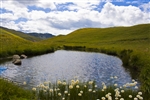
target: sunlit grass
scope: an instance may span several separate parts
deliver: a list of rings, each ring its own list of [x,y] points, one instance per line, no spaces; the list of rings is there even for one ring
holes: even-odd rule
[[[40,54],[49,53],[54,51],[52,46],[49,45],[49,46],[39,42],[32,42],[35,40],[31,41],[27,40],[28,37],[27,36],[25,37],[27,38],[23,38],[15,34],[11,33],[10,33],[8,29],[6,30],[5,30],[1,28],[0,29],[0,58],[2,58],[14,55],[15,54],[25,54],[29,56],[40,55]]]

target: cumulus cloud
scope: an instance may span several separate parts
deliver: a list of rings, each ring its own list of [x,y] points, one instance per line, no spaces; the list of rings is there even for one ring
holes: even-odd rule
[[[1,26],[5,27],[16,30],[20,30],[20,29],[14,21],[8,21],[10,22],[6,21],[5,22],[1,22]]]
[[[100,0],[85,0],[81,2],[81,0],[80,1],[76,0],[66,0],[70,2],[69,3],[64,0],[59,0],[59,2],[57,2],[57,0],[52,1],[52,0],[50,2],[47,0],[40,0],[33,2],[26,0],[25,1],[17,0],[14,1],[13,0],[3,1],[2,2],[2,8],[10,12],[5,12],[0,14],[1,16],[1,26],[23,31],[26,32],[39,32],[43,33],[48,32],[56,35],[61,34],[67,34],[74,30],[79,29],[77,28],[92,27],[100,27],[121,26],[129,26],[137,24],[148,23],[150,23],[150,20],[149,13],[147,10],[149,6],[144,7],[150,3],[144,4],[139,7],[133,6],[132,5],[128,6],[117,6],[110,2],[105,2],[105,4],[101,6],[100,4]],[[37,9],[32,10],[28,8],[30,6],[34,6],[44,8],[42,9]],[[49,12],[45,12],[44,10],[42,10],[47,8],[51,9],[50,10]],[[103,8],[99,11],[98,11],[94,8]],[[27,21],[21,20],[20,19],[20,18],[25,18],[26,20]],[[141,10],[140,8],[147,9],[145,10]]]
[[[3,4],[1,4],[1,8],[7,10],[8,12],[9,10],[11,14],[12,13],[14,16],[19,18],[20,17],[27,17],[26,14],[27,16],[28,10],[25,6],[23,7],[24,6],[19,6],[14,3],[14,1],[10,1],[12,0],[8,1],[4,1],[0,2]],[[2,17],[4,17],[3,15]],[[10,17],[12,17],[11,15]]]
[[[141,8],[146,12],[150,12],[150,2],[146,3],[145,3],[141,5],[140,4],[140,8]]]
[[[37,6],[44,8],[50,8],[51,10],[55,10],[56,8],[56,4],[55,6],[54,2],[49,2],[48,0],[42,1],[44,0],[39,0]]]
[[[145,23],[149,22],[150,19],[149,18],[148,13],[142,12],[138,7],[132,6],[127,6],[129,7],[123,6],[116,6],[111,3],[106,3],[103,8],[100,14],[101,15],[100,18],[103,19],[105,19],[101,22],[106,24],[109,25],[109,23],[113,25],[114,26],[120,26],[118,25],[123,26],[121,25],[126,26],[133,25],[141,23]]]

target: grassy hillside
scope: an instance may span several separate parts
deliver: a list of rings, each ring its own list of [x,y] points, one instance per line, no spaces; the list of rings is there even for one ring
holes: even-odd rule
[[[16,51],[20,51],[22,49],[20,48],[21,46],[23,50],[23,47],[25,47],[33,43],[20,37],[5,30],[1,28],[0,31],[0,42],[1,46],[0,49],[1,47],[0,52],[1,56],[5,55],[6,56],[12,54]]]
[[[44,45],[39,42],[35,42],[27,40],[27,39],[22,37],[24,35],[20,35],[22,36],[15,34],[17,33],[13,33],[13,31],[8,29],[6,30],[2,28],[0,28],[0,58],[4,57],[11,56],[14,54],[21,54],[23,53],[29,55],[35,55],[42,54],[47,52],[51,52],[51,47],[48,47]],[[28,38],[28,36],[26,37]]]
[[[136,49],[142,49],[147,48],[148,45],[150,41],[150,24],[146,24],[148,25],[139,25],[131,27],[124,27],[106,28],[90,28],[80,29],[73,32],[66,36],[63,36],[55,37],[52,39],[47,40],[46,42],[58,44],[62,44],[78,45],[85,45],[90,47],[94,46],[95,47],[112,47],[116,46],[120,48],[125,48],[124,46],[127,46],[129,49],[129,47],[135,49],[135,45],[144,47],[145,48],[140,48],[136,47]],[[134,46],[132,45],[133,43],[134,45]],[[146,41],[146,45],[145,43]],[[123,46],[121,45],[125,45]]]
[[[4,30],[8,32],[21,37],[27,40],[32,41],[38,41],[42,40],[42,39],[29,35],[19,31],[14,31],[16,30],[9,29],[2,27],[0,27],[0,29]]]

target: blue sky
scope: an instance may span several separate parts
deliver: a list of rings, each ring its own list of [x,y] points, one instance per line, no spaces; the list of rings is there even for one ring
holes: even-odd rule
[[[1,26],[21,31],[29,33],[30,32],[47,33],[51,33],[55,35],[64,34],[68,34],[73,31],[80,28],[93,27],[103,28],[107,27],[122,26],[130,26],[140,24],[150,23],[150,1],[148,0],[81,0],[28,0],[1,0],[0,8],[1,14],[0,12],[1,21],[0,19],[1,25],[0,23]]]

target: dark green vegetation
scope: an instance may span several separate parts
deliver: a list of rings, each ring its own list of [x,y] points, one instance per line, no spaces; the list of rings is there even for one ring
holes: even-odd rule
[[[29,33],[27,34],[41,39],[45,39],[50,38],[55,36],[49,33]]]
[[[2,79],[0,79],[0,100],[31,100],[31,99],[33,96],[32,92],[28,90],[25,90],[21,88],[16,85],[11,83],[12,82],[8,82]]]
[[[138,25],[130,27],[124,27],[102,28],[86,28],[77,30],[65,36],[59,36],[38,42],[33,42],[19,36],[10,32],[10,31],[0,28],[0,57],[6,57],[10,56],[14,54],[19,54],[23,53],[27,55],[36,55],[51,52],[57,49],[79,50],[87,51],[100,52],[108,54],[117,56],[121,58],[125,67],[130,70],[131,74],[133,78],[137,78],[141,83],[141,87],[140,88],[145,94],[149,94],[150,92],[150,39],[150,24],[146,24],[142,25]]]

